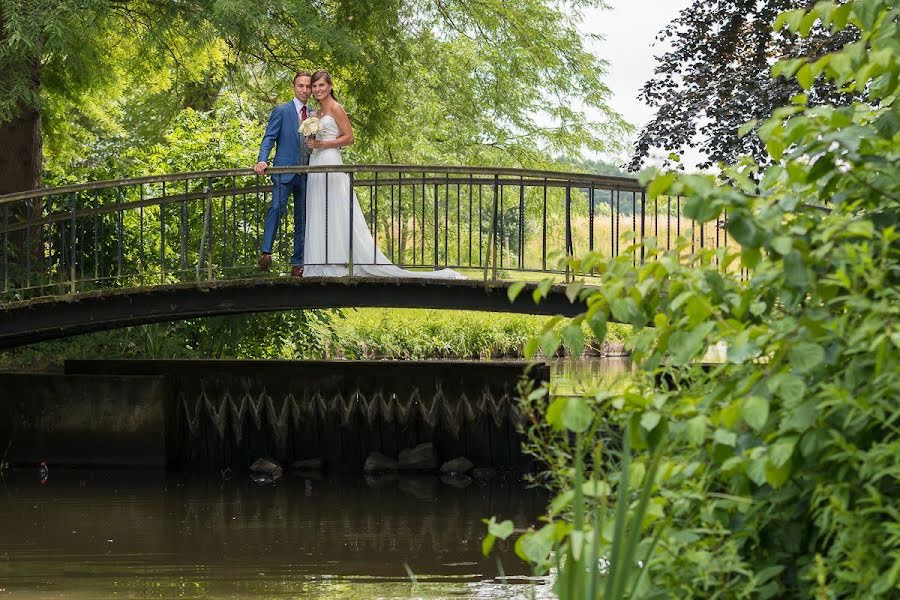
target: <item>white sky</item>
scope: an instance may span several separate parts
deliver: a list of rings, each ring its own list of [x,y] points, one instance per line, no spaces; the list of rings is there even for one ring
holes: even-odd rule
[[[597,56],[609,62],[606,83],[613,93],[611,106],[629,122],[639,128],[651,119],[654,111],[636,98],[640,89],[652,74],[656,55],[660,55],[667,49],[655,41],[655,35],[677,16],[678,12],[690,4],[692,0],[608,0],[609,10],[591,10],[586,12],[582,31],[603,36],[604,40],[589,47]],[[686,156],[685,163],[690,164],[696,161],[696,156]]]

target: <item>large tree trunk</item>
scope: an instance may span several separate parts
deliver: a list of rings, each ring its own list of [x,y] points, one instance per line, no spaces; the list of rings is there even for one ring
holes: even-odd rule
[[[16,116],[0,123],[0,195],[36,189],[41,184],[42,157],[41,113],[39,108],[20,100]],[[33,270],[42,254],[39,225],[10,232],[5,247],[0,247],[0,251],[7,254],[5,261],[0,259],[9,271],[9,277],[16,281],[28,263],[29,270]],[[40,198],[32,200],[0,205],[0,232],[6,228],[5,222],[11,227],[41,217],[43,205]],[[39,65],[36,59],[33,64],[25,67],[29,70],[29,78],[36,96],[40,86]],[[5,283],[0,280],[0,288]]]
[[[40,186],[42,162],[41,116],[38,108],[20,106],[19,114],[10,121],[0,123],[0,191],[0,195],[35,189]]]

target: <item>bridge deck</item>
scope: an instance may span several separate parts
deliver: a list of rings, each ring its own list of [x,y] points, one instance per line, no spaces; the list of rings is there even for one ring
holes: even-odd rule
[[[137,325],[207,316],[306,309],[349,307],[380,307],[452,309],[574,316],[586,308],[581,302],[570,302],[562,285],[554,286],[540,304],[533,301],[531,291],[538,285],[529,283],[513,303],[507,298],[511,281],[500,281],[369,278],[253,278],[215,282],[183,283],[151,287],[120,288],[37,298],[0,305],[0,349],[85,333]]]

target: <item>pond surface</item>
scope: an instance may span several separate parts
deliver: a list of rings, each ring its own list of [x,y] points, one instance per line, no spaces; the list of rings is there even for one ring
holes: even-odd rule
[[[244,473],[227,472],[222,475],[169,474],[159,471],[106,471],[51,469],[43,483],[39,469],[7,471],[0,480],[0,599],[77,598],[306,598],[387,599],[432,598],[552,598],[548,580],[530,577],[529,568],[514,555],[511,544],[498,542],[490,558],[481,554],[485,518],[511,519],[518,529],[537,523],[548,501],[545,491],[528,488],[511,474],[457,488],[433,476],[365,478],[361,475],[287,474],[274,485],[258,486]],[[601,382],[626,376],[631,367],[626,359],[559,361],[552,367],[552,383],[557,393],[585,393]]]
[[[375,479],[353,478],[332,479],[288,474],[273,486],[259,486],[237,474],[230,480],[182,475],[174,477],[155,472],[52,470],[42,485],[38,469],[7,472],[0,488],[0,598],[513,598],[548,597],[545,581],[529,579],[527,568],[501,543],[489,559],[480,554],[485,527],[480,519],[491,515],[512,519],[518,528],[534,523],[548,501],[544,493],[503,477],[488,482],[474,482],[462,490],[443,483],[435,476]]]

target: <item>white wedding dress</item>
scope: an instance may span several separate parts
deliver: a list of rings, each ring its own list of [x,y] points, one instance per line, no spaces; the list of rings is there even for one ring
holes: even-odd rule
[[[304,276],[344,277],[348,275],[350,186],[349,177],[346,173],[313,173],[308,175],[306,209],[306,223],[304,257]],[[375,245],[355,194],[352,199],[353,221],[353,276],[408,278],[460,279],[467,278],[452,269],[433,271],[407,271],[393,264]],[[310,166],[343,164],[340,149],[315,149],[310,158]],[[327,115],[320,118],[320,130],[316,138],[323,141],[335,140],[338,135],[338,127],[333,117]]]

